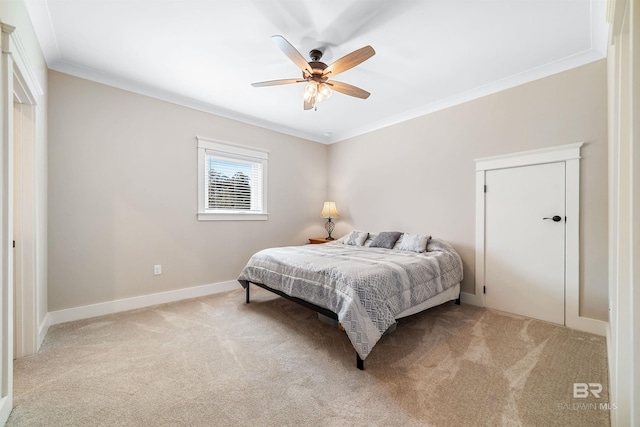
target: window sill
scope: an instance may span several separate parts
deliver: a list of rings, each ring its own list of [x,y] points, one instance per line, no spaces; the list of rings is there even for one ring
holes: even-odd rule
[[[257,213],[238,214],[230,213],[214,213],[198,212],[197,217],[198,221],[264,221],[268,219],[268,214],[266,213],[257,214]]]

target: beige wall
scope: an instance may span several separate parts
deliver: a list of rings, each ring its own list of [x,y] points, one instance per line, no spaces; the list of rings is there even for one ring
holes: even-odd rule
[[[463,258],[465,277],[462,290],[473,294],[475,285],[475,168],[474,159],[484,157],[582,141],[580,208],[581,222],[580,310],[582,316],[603,320],[608,319],[607,272],[607,113],[606,61],[602,60],[591,64],[348,140],[329,146],[329,197],[336,200],[341,216],[336,226],[336,237],[353,228],[371,231],[395,230],[416,233],[430,233],[451,242]]]
[[[601,61],[329,146],[306,141],[51,71],[49,75],[50,96],[49,211],[49,311],[204,284],[233,280],[250,255],[263,247],[304,243],[307,237],[324,234],[318,211],[326,195],[337,201],[341,215],[334,234],[339,237],[351,228],[379,231],[395,229],[414,233],[427,232],[453,243],[466,264],[463,291],[474,293],[475,231],[474,158],[582,141],[581,182],[581,316],[607,320],[607,230],[606,63]],[[198,222],[196,218],[196,135],[264,148],[271,151],[269,170],[269,222]],[[163,264],[163,276],[152,276],[152,265]]]
[[[305,243],[308,237],[321,236],[324,231],[319,213],[327,193],[327,146],[263,129],[56,72],[49,71],[49,189],[49,311],[159,292],[234,280],[250,256],[258,250],[273,246]],[[269,150],[268,189],[268,221],[197,221],[197,148],[196,135]],[[162,264],[163,275],[153,276],[153,264]]]

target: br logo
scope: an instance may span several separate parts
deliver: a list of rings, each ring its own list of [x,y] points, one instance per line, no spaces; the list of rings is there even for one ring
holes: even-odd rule
[[[573,398],[587,398],[591,394],[596,398],[600,398],[600,393],[602,392],[603,386],[599,383],[573,383]]]

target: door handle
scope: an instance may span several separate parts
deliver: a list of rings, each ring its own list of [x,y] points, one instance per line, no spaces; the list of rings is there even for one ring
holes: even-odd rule
[[[556,215],[550,218],[543,218],[543,220],[551,219],[552,220],[555,222],[558,222],[562,220],[562,218],[560,216]]]

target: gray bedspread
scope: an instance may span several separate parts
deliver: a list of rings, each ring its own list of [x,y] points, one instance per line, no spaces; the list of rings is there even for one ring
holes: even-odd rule
[[[336,242],[324,244],[273,248],[263,250],[253,255],[239,276],[238,281],[246,288],[248,282],[259,283],[330,310],[337,314],[339,320],[360,357],[364,360],[385,331],[395,322],[396,315],[409,308],[421,303],[462,281],[462,263],[460,257],[450,245],[438,239],[432,239],[424,253],[346,245]]]

